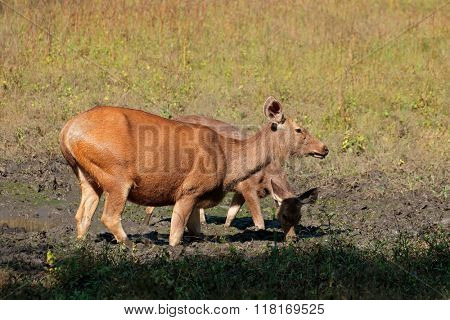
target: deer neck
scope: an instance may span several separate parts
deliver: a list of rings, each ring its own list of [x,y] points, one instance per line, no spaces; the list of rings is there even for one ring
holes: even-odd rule
[[[268,184],[272,183],[270,181],[274,182],[275,183],[284,190],[285,197],[290,198],[297,196],[295,191],[289,183],[287,174],[285,172],[282,164],[273,163],[269,165],[269,167],[265,170],[269,172],[268,177],[266,180]]]
[[[226,189],[232,188],[239,182],[246,179],[257,172],[274,162],[282,164],[287,156],[288,153],[285,147],[286,145],[281,133],[272,131],[270,124],[264,126],[261,130],[254,135],[242,140],[226,139],[226,145],[225,152],[227,163],[227,171],[224,183]]]

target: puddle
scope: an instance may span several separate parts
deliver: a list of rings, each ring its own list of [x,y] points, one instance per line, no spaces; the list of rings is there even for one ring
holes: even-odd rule
[[[56,209],[47,207],[42,207],[29,214],[15,215],[10,210],[6,209],[0,210],[0,226],[4,229],[16,229],[20,230],[24,232],[47,231],[52,228],[58,225],[61,221],[61,214],[58,213]]]
[[[4,228],[22,229],[26,232],[43,231],[47,231],[56,225],[56,221],[52,220],[31,218],[18,217],[14,218],[5,219],[0,218],[0,225]]]

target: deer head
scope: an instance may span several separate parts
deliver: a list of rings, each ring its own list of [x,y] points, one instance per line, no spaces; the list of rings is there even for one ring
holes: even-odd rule
[[[273,97],[269,97],[264,104],[264,114],[271,123],[271,130],[279,135],[275,149],[278,147],[278,150],[273,150],[280,155],[291,156],[289,155],[302,156],[311,156],[322,159],[326,157],[329,151],[326,145],[309,133],[305,128],[302,128],[292,119],[284,117],[283,109],[280,102]],[[290,150],[285,150],[286,146]]]
[[[273,181],[271,181],[272,191],[272,196],[278,204],[277,213],[277,217],[281,224],[281,226],[286,235],[287,238],[296,236],[295,231],[295,226],[297,226],[301,218],[301,209],[303,205],[313,203],[317,200],[318,196],[318,189],[316,188],[311,189],[297,196],[279,186]]]

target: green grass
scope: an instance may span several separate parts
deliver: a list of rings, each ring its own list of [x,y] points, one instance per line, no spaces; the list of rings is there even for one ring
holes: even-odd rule
[[[441,1],[430,0],[412,1],[370,1],[324,2],[318,7],[314,1],[278,1],[277,2],[251,1],[195,1],[181,4],[177,1],[130,1],[110,3],[106,1],[48,2],[7,1],[0,12],[0,152],[1,160],[14,159],[19,162],[32,154],[47,158],[60,155],[57,142],[58,133],[65,122],[74,115],[97,104],[132,106],[169,117],[179,114],[205,114],[238,124],[262,124],[261,105],[268,95],[272,95],[283,101],[288,115],[296,118],[329,146],[331,153],[325,164],[319,164],[315,161],[304,161],[303,171],[327,176],[351,175],[375,169],[393,172],[400,170],[406,179],[418,172],[425,178],[448,164],[449,144],[449,73],[448,10],[442,8],[415,28],[403,33],[413,23],[419,21],[441,5]],[[16,14],[7,6],[12,6],[28,19]],[[411,189],[427,186],[419,181]],[[375,49],[390,43],[373,54]]]
[[[172,259],[170,252],[165,250],[151,259],[140,259],[136,253],[132,254],[123,249],[106,246],[97,251],[91,246],[80,246],[51,253],[47,272],[39,278],[32,279],[23,276],[0,287],[0,296],[7,295],[8,299],[220,299],[411,299],[448,299],[450,278],[449,242],[445,232],[439,231],[416,238],[403,234],[392,244],[379,244],[367,249],[361,249],[334,236],[329,243],[303,245],[295,244],[287,246],[268,248],[261,253],[251,257],[230,245],[228,251],[219,255],[184,255]],[[20,264],[16,264],[14,268],[21,268]]]
[[[17,201],[24,202],[32,206],[37,207],[35,206],[50,205],[55,206],[59,205],[66,204],[64,201],[57,199],[48,192],[43,191],[44,187],[38,184],[37,185],[28,183],[9,181],[5,180],[0,183],[1,195],[6,197],[10,199],[16,199]]]

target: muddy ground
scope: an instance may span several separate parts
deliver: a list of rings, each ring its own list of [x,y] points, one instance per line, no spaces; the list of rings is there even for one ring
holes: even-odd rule
[[[301,225],[297,229],[297,246],[307,246],[311,244],[328,241],[331,237],[339,235],[361,248],[377,242],[389,243],[401,233],[418,236],[424,232],[438,228],[448,232],[450,220],[450,206],[447,198],[428,190],[397,190],[391,177],[379,171],[373,171],[361,176],[341,179],[333,178],[324,179],[317,185],[296,183],[297,189],[303,191],[311,187],[320,186],[320,199],[316,204],[304,207]],[[9,162],[0,167],[0,269],[6,269],[30,276],[46,273],[48,261],[47,253],[49,249],[63,250],[76,242],[74,216],[79,200],[79,190],[75,177],[62,158],[58,158],[51,161],[32,159],[20,164]],[[268,198],[262,201],[267,230],[256,231],[245,206],[229,229],[223,226],[230,197],[226,197],[220,206],[207,211],[207,225],[203,226],[204,239],[184,237],[183,245],[170,251],[178,255],[200,254],[218,256],[227,252],[233,247],[249,256],[255,255],[274,245],[285,246],[279,224],[273,217],[274,213],[272,200]],[[148,259],[167,248],[171,208],[157,208],[149,226],[144,225],[145,208],[128,203],[123,218],[124,229],[137,245],[136,255]],[[112,236],[99,221],[102,202],[94,217],[87,241],[97,247],[117,246]]]

